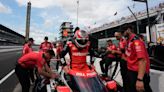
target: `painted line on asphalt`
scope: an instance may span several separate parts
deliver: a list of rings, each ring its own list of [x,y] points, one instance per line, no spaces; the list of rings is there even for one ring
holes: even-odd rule
[[[17,51],[22,50],[21,48],[20,48],[16,48],[18,49],[2,49],[1,48],[0,53],[6,52]]]
[[[13,70],[0,80],[0,85],[12,75],[15,71],[14,68]]]

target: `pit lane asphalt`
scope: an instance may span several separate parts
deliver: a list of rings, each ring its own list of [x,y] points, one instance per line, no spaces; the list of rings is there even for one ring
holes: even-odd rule
[[[21,50],[16,50],[14,51],[0,52],[0,79],[4,78],[7,74],[11,72],[15,67],[16,62],[18,58],[19,58],[21,54]],[[18,82],[18,80],[14,72],[12,75],[8,77],[5,81],[0,84],[0,92],[12,92],[15,87],[15,86]]]

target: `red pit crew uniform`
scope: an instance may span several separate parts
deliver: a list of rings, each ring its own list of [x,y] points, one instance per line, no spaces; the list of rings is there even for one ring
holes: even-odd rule
[[[103,61],[100,62],[101,71],[106,75],[104,76],[108,76],[108,69],[109,65],[111,65],[113,61],[117,60],[116,59],[116,56],[110,52],[113,50],[117,50],[116,46],[113,44],[107,47],[107,57],[105,57]],[[104,69],[104,65],[105,63],[105,67]],[[108,52],[109,50],[109,54]]]
[[[42,52],[36,53],[38,52],[33,52],[29,53],[25,55],[24,55],[18,60],[15,70],[15,72],[19,80],[22,87],[22,92],[29,92],[30,85],[29,70],[30,69],[34,69],[32,68],[37,67],[39,71],[40,70],[41,70],[44,64],[46,63],[44,57],[43,59],[43,54]]]
[[[35,68],[33,67],[37,66],[39,70],[40,69],[44,66],[42,65],[45,64],[45,61],[43,57],[42,58],[43,52],[32,52],[30,53],[29,53],[23,56],[18,60],[18,64],[19,64],[23,67],[28,69],[29,68]]]
[[[107,49],[108,51],[117,50],[117,48],[114,44],[112,45],[107,47]],[[112,54],[108,54],[108,57],[111,58],[115,58],[115,55]]]
[[[53,44],[49,42],[43,42],[42,44],[41,42],[40,49],[41,51],[45,52],[45,51],[53,49]]]
[[[134,33],[130,38],[127,43],[128,43],[127,46],[128,44],[125,54],[127,57],[127,61],[128,69],[133,71],[137,71],[138,73],[138,61],[136,61],[140,58],[144,58],[146,61],[146,73],[149,73],[150,66],[150,62],[148,54],[144,44],[143,41],[139,40],[139,39],[132,41],[131,40],[135,37]]]
[[[23,55],[27,54],[33,51],[31,47],[32,46],[30,46],[27,44],[25,44],[23,48]]]
[[[139,62],[144,62],[142,61],[137,61],[142,58],[143,59],[145,59],[146,65],[145,69],[145,73],[143,79],[144,86],[145,92],[152,92],[152,91],[149,85],[150,81],[149,71],[150,67],[150,63],[147,51],[143,42],[144,41],[139,40],[138,37],[137,38],[135,34],[132,34],[128,40],[127,43],[127,47],[125,53],[125,54],[127,58],[126,60],[127,60],[128,71],[127,72],[128,82],[129,80],[127,87],[128,85],[128,90],[125,92],[137,92],[136,87],[136,82],[139,80],[137,79],[139,67]]]

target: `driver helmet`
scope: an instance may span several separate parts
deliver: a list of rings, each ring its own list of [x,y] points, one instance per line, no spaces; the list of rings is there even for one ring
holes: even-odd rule
[[[74,35],[75,43],[77,47],[81,48],[85,48],[87,45],[89,38],[88,33],[86,31],[82,30],[77,30]]]

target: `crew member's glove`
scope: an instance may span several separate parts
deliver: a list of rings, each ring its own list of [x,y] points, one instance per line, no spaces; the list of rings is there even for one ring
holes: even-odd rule
[[[59,74],[55,73],[52,73],[51,76],[52,79],[60,77],[59,76]]]
[[[67,65],[64,59],[65,58],[61,58],[61,62],[62,66],[66,66]]]

